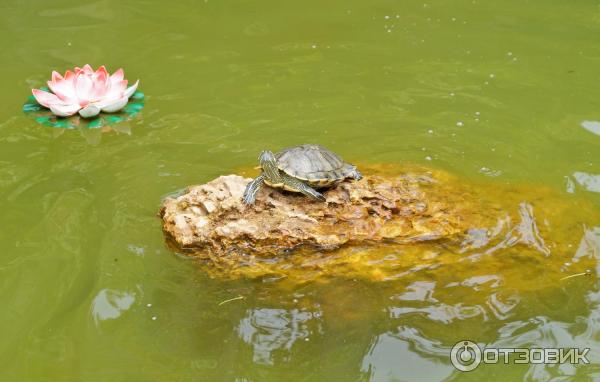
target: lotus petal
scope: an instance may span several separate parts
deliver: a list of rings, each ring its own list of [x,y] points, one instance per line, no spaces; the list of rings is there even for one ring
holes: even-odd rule
[[[109,89],[110,85],[110,76],[105,67],[102,66],[93,74],[95,86],[97,88],[96,91],[100,90],[101,86],[103,88],[98,95],[104,96]]]
[[[47,82],[48,86],[56,96],[66,103],[76,102],[77,98],[75,92],[72,81],[67,80],[62,77],[59,73],[53,71],[52,80]]]
[[[56,82],[48,81],[47,84],[48,88],[60,99],[62,103],[69,103],[77,101],[75,94],[75,90],[71,84],[65,81]]]
[[[79,115],[84,118],[88,118],[93,117],[99,114],[101,110],[96,106],[93,104],[88,104],[87,106],[79,110]]]
[[[64,80],[69,82],[74,83],[75,75],[75,74],[73,71],[67,70],[63,78],[64,78]]]
[[[57,82],[63,80],[63,78],[59,72],[53,71],[52,74],[52,80],[53,82]]]
[[[107,74],[104,72],[97,72],[94,76],[93,85],[91,93],[91,101],[99,101],[103,99],[108,91],[109,85]]]
[[[54,94],[38,89],[32,89],[32,93],[38,103],[44,106],[49,108],[51,106],[50,105],[63,103],[62,102],[55,94]]]
[[[124,91],[124,96],[127,98],[131,97],[135,92],[138,86],[139,82],[139,80],[137,80],[135,84],[131,86]]]
[[[83,69],[84,73],[89,75],[94,73],[94,71],[92,67],[88,64],[87,64],[85,65],[84,65]]]
[[[82,107],[86,106],[92,98],[92,93],[93,83],[91,77],[86,75],[82,71],[75,77],[75,87],[76,93],[79,103]]]
[[[49,107],[53,114],[57,115],[58,116],[65,117],[70,116],[76,113],[80,109],[79,105],[75,104],[67,104],[69,105],[61,104],[54,104],[49,106]]]
[[[102,107],[102,111],[107,113],[111,113],[116,112],[122,109],[127,104],[128,100],[128,98],[123,96],[123,97],[114,102],[113,103],[106,106]]]
[[[103,65],[101,66],[97,69],[95,73],[96,75],[100,73],[104,73],[108,75],[108,71],[107,71],[105,66]]]
[[[111,82],[119,82],[123,80],[124,78],[124,72],[122,68],[121,68],[116,71],[110,76]]]
[[[107,101],[110,102],[114,100],[120,99],[123,95],[127,87],[128,80],[122,80],[117,82],[110,81],[108,85],[108,89],[104,96]]]

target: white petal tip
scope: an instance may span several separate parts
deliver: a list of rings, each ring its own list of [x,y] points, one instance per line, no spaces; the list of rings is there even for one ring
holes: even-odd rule
[[[72,115],[76,113],[80,109],[76,106],[74,107],[71,105],[65,105],[55,104],[53,105],[49,105],[48,107],[54,115],[61,117],[67,117]]]
[[[91,104],[89,104],[84,108],[80,110],[79,111],[79,115],[84,118],[89,118],[94,117],[100,113],[100,109],[97,107]]]
[[[124,95],[127,98],[131,97],[135,92],[138,86],[139,82],[139,80],[137,80],[134,84],[125,90]]]
[[[108,113],[113,113],[118,111],[122,109],[126,105],[128,101],[128,97],[124,96],[115,102],[102,108],[102,111]]]

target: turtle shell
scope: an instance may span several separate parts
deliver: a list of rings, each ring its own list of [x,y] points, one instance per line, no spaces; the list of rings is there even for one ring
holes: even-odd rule
[[[307,182],[313,186],[328,186],[339,182],[350,176],[354,170],[355,167],[343,161],[338,155],[327,149],[319,145],[311,144],[306,144],[288,148],[283,150],[275,155],[277,161],[277,165],[280,170],[293,177]]]

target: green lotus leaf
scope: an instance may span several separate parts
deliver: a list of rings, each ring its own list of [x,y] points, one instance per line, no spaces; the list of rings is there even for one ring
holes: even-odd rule
[[[27,96],[27,101],[23,104],[22,109],[25,114],[32,117],[36,122],[42,125],[56,128],[71,129],[79,127],[86,129],[97,129],[109,125],[113,125],[134,118],[144,107],[145,94],[137,90],[130,98],[130,102],[124,107],[120,113],[116,114],[101,113],[95,118],[90,120],[82,118],[78,115],[65,118],[60,117],[58,118],[48,109],[38,103],[33,95]],[[41,87],[40,90],[49,91],[48,87]]]

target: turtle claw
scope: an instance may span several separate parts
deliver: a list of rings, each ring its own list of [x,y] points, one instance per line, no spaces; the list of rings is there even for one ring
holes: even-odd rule
[[[322,202],[326,202],[326,199],[324,195],[315,191],[316,195],[313,196],[313,198],[314,198],[318,201]]]
[[[251,205],[255,204],[255,198],[253,198],[249,195],[244,195],[243,199],[243,203],[246,205]]]

